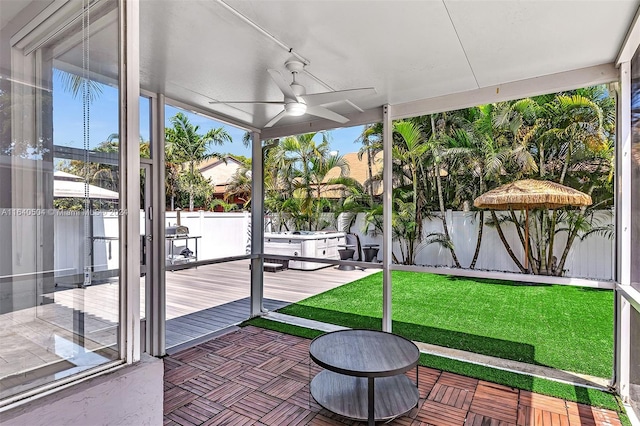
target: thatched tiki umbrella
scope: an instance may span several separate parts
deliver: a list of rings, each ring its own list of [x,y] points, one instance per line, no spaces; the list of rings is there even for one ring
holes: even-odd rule
[[[529,233],[529,209],[543,208],[550,209],[555,209],[567,206],[584,206],[593,204],[590,196],[582,192],[560,184],[548,181],[542,181],[531,179],[526,179],[513,182],[489,191],[481,195],[474,200],[474,206],[478,208],[484,208],[496,210],[525,210],[525,269],[528,270]]]

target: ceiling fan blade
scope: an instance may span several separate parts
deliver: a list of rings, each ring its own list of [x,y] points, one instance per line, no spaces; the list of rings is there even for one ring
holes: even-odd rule
[[[273,118],[267,123],[266,123],[264,127],[267,128],[271,127],[274,125],[287,114],[285,110],[283,110]]]
[[[315,116],[327,119],[341,123],[345,123],[349,121],[349,119],[326,108],[321,106],[308,106],[306,113]]]
[[[283,78],[279,71],[272,69],[267,69],[271,77],[278,86],[286,98],[296,100],[297,98],[295,94],[290,86]]]
[[[213,104],[259,104],[278,105],[284,105],[285,103],[281,101],[211,101],[208,103]]]
[[[340,101],[344,101],[363,96],[374,94],[376,93],[375,88],[360,88],[358,89],[353,89],[329,92],[302,95],[299,97],[303,98],[307,106],[315,106],[327,104]]]

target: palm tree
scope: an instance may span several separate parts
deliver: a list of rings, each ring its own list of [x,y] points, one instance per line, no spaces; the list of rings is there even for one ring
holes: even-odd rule
[[[315,197],[314,201],[315,205],[315,216],[320,218],[321,208],[324,206],[334,207],[322,200],[331,191],[334,193],[342,192],[342,197],[345,197],[354,192],[359,192],[360,184],[354,179],[348,176],[350,171],[349,165],[343,156],[338,154],[330,153],[328,156],[315,158],[310,161],[311,165],[310,170],[310,185],[315,188]],[[337,168],[340,174],[336,177],[329,177],[330,172]],[[320,225],[316,220],[316,226]]]
[[[266,141],[263,146],[264,158],[264,163],[263,167],[264,173],[264,207],[267,214],[271,215],[271,220],[276,220],[277,222],[272,224],[276,230],[289,230],[287,221],[286,202],[291,196],[293,190],[292,181],[286,178],[290,173],[287,168],[288,164],[284,162],[282,152],[279,146],[280,140],[272,140]]]
[[[169,206],[170,211],[174,211],[176,206],[175,205],[175,201],[179,194],[179,185],[180,169],[180,165],[173,161],[169,155],[165,155],[165,196],[166,200],[169,200]]]
[[[590,194],[600,190],[605,199],[612,197],[612,185],[599,178],[606,167],[611,170],[609,160],[605,159],[614,124],[614,105],[603,86],[598,86],[554,95],[523,99],[512,103],[509,120],[515,131],[513,157],[516,161],[516,177],[529,177],[533,174],[538,178],[564,184],[571,182],[571,186]],[[589,233],[589,221],[585,219],[590,209],[585,207],[577,214],[564,214],[560,208],[552,213],[545,209],[539,211],[538,227],[533,234],[534,242],[529,246],[537,248],[529,252],[532,273],[561,274],[569,250],[579,233]],[[554,254],[555,236],[560,231],[569,233],[560,261],[556,263]],[[511,211],[511,221],[515,224],[521,243],[525,244],[521,229],[523,225]],[[558,229],[559,219],[570,221]]]
[[[461,164],[459,170],[469,177],[468,181],[462,179],[462,184],[457,191],[466,194],[465,198],[471,205],[471,201],[486,191],[489,183],[499,181],[500,174],[511,155],[512,133],[503,121],[504,111],[509,109],[508,103],[482,105],[471,109],[472,130],[468,132],[458,132],[456,140],[457,146],[449,150]],[[478,211],[478,228],[475,251],[469,267],[474,270],[480,251],[485,220],[483,210]]]
[[[79,99],[82,95],[87,97],[88,102],[94,102],[102,93],[102,84],[94,80],[75,74],[71,73],[56,68],[52,71],[57,75],[62,85],[64,90],[69,91],[75,99]]]
[[[203,135],[199,134],[199,126],[193,125],[185,114],[181,113],[177,113],[170,121],[173,127],[165,130],[166,149],[169,156],[175,161],[188,166],[187,173],[187,178],[189,198],[189,209],[194,210],[194,197],[198,171],[195,170],[195,165],[214,156],[224,158],[224,156],[218,153],[210,151],[211,145],[221,145],[225,142],[231,142],[232,138],[224,128],[211,129]]]
[[[242,201],[245,209],[251,204],[252,185],[252,174],[250,165],[244,164],[236,170],[232,176],[226,187],[224,198],[225,202],[227,202],[231,199],[237,199]]]
[[[366,188],[367,186],[369,194],[372,198],[374,197],[373,172],[373,165],[377,154],[383,150],[382,141],[382,123],[376,123],[365,126],[363,131],[358,140],[362,145],[358,152],[358,159],[361,160],[366,154],[368,170]]]
[[[422,239],[422,206],[418,201],[421,195],[418,189],[423,174],[422,166],[425,155],[429,147],[419,125],[413,121],[398,121],[393,124],[395,137],[392,152],[393,158],[400,166],[399,170],[404,181],[404,173],[407,174],[412,188],[408,193],[399,188],[395,192],[397,197],[394,201],[397,233],[402,234],[406,249],[401,248],[404,264],[415,264],[415,247]]]
[[[454,263],[457,268],[461,267],[459,261],[455,252],[455,248],[449,234],[448,226],[446,218],[445,201],[443,193],[442,176],[441,177],[442,164],[447,156],[448,145],[452,139],[450,132],[455,132],[456,122],[459,122],[460,117],[452,114],[442,114],[436,126],[435,114],[430,114],[429,119],[430,126],[427,129],[430,133],[428,140],[428,147],[430,152],[432,172],[436,183],[436,191],[438,199],[438,204],[443,227],[443,235],[432,234],[429,243],[437,242],[449,249]],[[447,121],[452,121],[453,126],[447,126]]]
[[[594,159],[606,157],[606,147],[613,145],[608,140],[613,132],[615,106],[612,99],[605,95],[597,87],[579,90],[572,96],[567,95],[559,96],[554,104],[558,108],[550,131],[556,134],[560,144],[560,155],[563,155],[563,165],[558,178],[558,183],[565,184],[566,179],[572,178],[572,184],[580,186],[582,190],[592,196],[594,190],[608,187],[612,189],[612,182],[596,178],[603,173],[580,172],[580,167],[586,163],[592,163]],[[588,214],[593,208],[582,207],[578,216],[569,215],[569,230],[566,244],[555,272],[562,273],[569,249],[580,232],[591,235],[591,222],[586,219]],[[552,260],[559,210],[555,209],[551,217],[549,227],[548,247],[546,263],[546,274],[552,273],[553,264]],[[580,179],[576,179],[578,173],[582,175]],[[611,160],[613,153],[609,150]]]
[[[277,147],[269,157],[270,167],[277,169],[277,185],[282,190],[281,194],[285,197],[282,201],[281,206],[289,216],[295,217],[296,227],[305,226],[309,230],[318,225],[316,220],[320,218],[317,213],[318,208],[314,191],[314,170],[323,160],[329,156],[329,145],[326,134],[322,134],[321,142],[317,144],[314,139],[317,133],[310,133],[283,138]],[[287,195],[296,199],[296,202],[286,199]]]

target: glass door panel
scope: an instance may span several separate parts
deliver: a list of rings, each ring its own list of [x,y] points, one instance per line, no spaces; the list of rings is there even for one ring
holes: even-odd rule
[[[119,358],[120,287],[119,282],[119,224],[120,220],[119,187],[120,178],[118,132],[118,17],[116,0],[91,4],[91,15],[76,2],[64,4],[58,12],[69,16],[69,24],[61,27],[45,20],[37,30],[38,38],[8,46],[9,40],[0,40],[13,50],[11,68],[0,71],[0,115],[3,121],[0,130],[0,317],[0,399],[11,397],[38,386],[76,374]]]

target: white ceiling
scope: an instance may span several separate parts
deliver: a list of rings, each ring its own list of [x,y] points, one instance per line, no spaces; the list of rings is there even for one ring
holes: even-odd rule
[[[639,0],[527,1],[498,0],[352,1],[227,0],[224,2],[309,61],[307,71],[328,85],[324,86],[304,73],[299,79],[310,93],[361,87],[375,87],[377,94],[353,101],[362,109],[371,109],[387,103],[398,104],[612,62],[619,51],[639,4]],[[277,68],[288,79],[283,63],[292,55],[271,39],[239,18],[217,1],[143,1],[141,5],[141,58],[143,86],[172,98],[259,128],[280,111],[281,107],[258,105],[209,105],[210,100],[282,100],[282,95],[265,70]],[[331,107],[342,114],[358,111],[346,103]],[[294,118],[287,118],[279,124],[290,123]]]
[[[283,63],[293,55],[275,41],[229,10],[233,9],[310,62],[299,79],[309,93],[373,86],[378,93],[352,101],[365,111],[388,103],[394,105],[567,71],[614,62],[640,4],[640,0],[424,0],[337,1],[321,0],[193,0],[140,0],[141,88],[239,124],[259,129],[281,110],[281,106],[209,104],[213,100],[282,100],[282,94],[266,72],[270,68],[278,69],[289,79]],[[16,12],[9,5],[25,1],[1,0],[3,22]],[[354,113],[358,110],[344,102],[330,107],[340,114]],[[284,118],[277,126],[311,120],[305,116]]]

